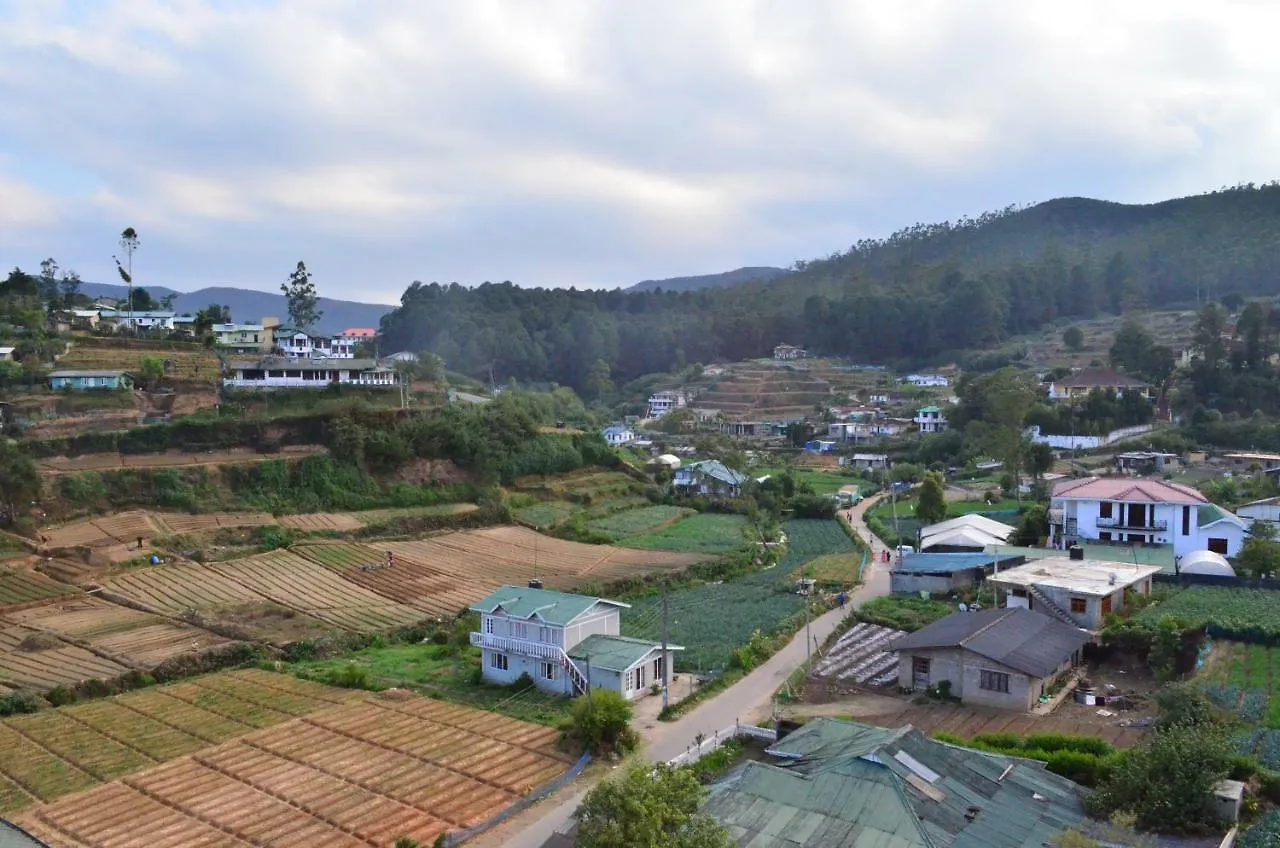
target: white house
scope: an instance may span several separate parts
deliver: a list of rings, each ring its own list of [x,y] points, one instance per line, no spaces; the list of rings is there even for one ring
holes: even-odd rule
[[[288,356],[339,359],[354,359],[357,341],[340,336],[331,337],[324,335],[311,334],[301,331],[277,333],[277,341],[281,352]]]
[[[803,348],[788,344],[783,343],[776,346],[773,351],[773,358],[776,360],[794,360],[808,357],[808,352]]]
[[[684,648],[668,644],[665,656],[661,644],[620,636],[620,614],[627,604],[599,598],[544,590],[538,584],[527,587],[505,586],[469,608],[481,615],[480,632],[470,633],[471,644],[482,649],[482,670],[485,681],[509,685],[527,673],[538,688],[552,693],[573,696],[585,693],[588,688],[615,690],[630,700],[645,695],[653,684],[665,685],[674,652]]]
[[[105,309],[100,311],[100,320],[112,323],[121,328],[156,329],[171,330],[175,328],[173,322],[175,315],[173,311],[109,310]]]
[[[1050,547],[1065,548],[1080,540],[1172,546],[1175,558],[1199,550],[1209,550],[1228,556],[1236,555],[1243,544],[1246,528],[1239,517],[1209,502],[1205,496],[1189,486],[1165,481],[1091,477],[1060,482],[1054,487],[1050,505]]]
[[[950,379],[945,376],[937,374],[913,374],[905,377],[902,381],[917,387],[946,387],[950,385]]]
[[[1280,525],[1280,497],[1273,497],[1248,503],[1238,509],[1237,513],[1239,517],[1250,523],[1257,521],[1262,521]]]
[[[659,418],[676,409],[683,408],[686,404],[686,396],[681,392],[668,390],[655,393],[648,398],[647,407],[647,418],[653,419]]]
[[[607,443],[611,446],[618,446],[627,444],[635,441],[636,437],[635,433],[630,429],[623,426],[614,425],[603,429],[603,435]]]
[[[947,420],[938,406],[927,406],[920,409],[913,420],[922,434],[946,432],[947,427]]]
[[[224,385],[229,388],[244,389],[262,389],[325,388],[334,383],[375,388],[395,388],[399,383],[399,373],[395,370],[381,366],[375,360],[326,359],[289,360],[278,357],[266,357],[258,360],[234,361],[227,366],[232,375],[224,379]]]

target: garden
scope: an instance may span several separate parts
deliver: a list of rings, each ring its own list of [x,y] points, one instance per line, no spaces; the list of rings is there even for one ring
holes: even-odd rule
[[[926,599],[910,596],[886,596],[867,601],[856,612],[858,619],[868,623],[903,631],[912,632],[949,615],[957,609],[954,602],[935,599]]]
[[[1183,629],[1207,629],[1211,635],[1251,642],[1280,643],[1280,593],[1270,590],[1196,586],[1165,593],[1161,599],[1142,610],[1132,620],[1143,627],[1153,628],[1166,619],[1174,620]]]
[[[1241,753],[1252,755],[1264,768],[1280,771],[1280,696],[1280,649],[1261,645],[1215,640],[1211,644],[1204,670],[1197,679],[1207,695],[1218,706],[1251,728],[1238,739]]]
[[[701,513],[684,519],[656,531],[628,538],[619,543],[624,547],[652,550],[661,550],[700,554],[723,554],[744,544],[743,534],[747,521],[744,516],[731,514]],[[834,522],[817,522],[831,524],[837,533],[841,532]]]
[[[786,522],[782,527],[789,539],[787,552],[778,564],[721,582],[704,584],[672,592],[668,596],[668,640],[685,648],[676,658],[676,670],[703,673],[720,673],[729,668],[737,651],[747,644],[789,631],[788,623],[796,624],[804,613],[804,598],[794,592],[790,578],[811,561],[833,554],[854,554],[854,544],[835,521],[800,519]],[[662,604],[660,595],[649,595],[630,601],[633,607],[622,616],[623,635],[648,639],[661,638]],[[728,518],[732,516],[700,515],[673,526],[672,530],[700,518]]]

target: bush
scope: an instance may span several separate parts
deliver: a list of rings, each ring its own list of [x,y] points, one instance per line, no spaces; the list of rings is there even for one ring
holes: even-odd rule
[[[322,678],[323,682],[329,685],[342,688],[372,690],[376,688],[368,670],[353,663],[348,663],[343,666],[327,670]]]
[[[596,755],[609,752],[626,753],[638,745],[638,736],[629,724],[633,714],[632,705],[619,693],[607,690],[593,690],[590,694],[579,697],[571,706],[571,733],[584,750]]]

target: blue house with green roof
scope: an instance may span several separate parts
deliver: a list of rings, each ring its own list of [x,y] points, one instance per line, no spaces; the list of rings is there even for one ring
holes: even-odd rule
[[[681,467],[673,473],[672,484],[681,494],[715,497],[737,497],[741,492],[741,487],[749,480],[746,475],[729,468],[717,460],[705,460]]]
[[[504,586],[468,609],[480,614],[480,632],[470,633],[470,643],[482,649],[482,670],[485,681],[509,685],[527,673],[543,691],[570,696],[582,695],[589,688],[615,690],[630,700],[648,693],[652,684],[666,685],[674,652],[684,648],[668,644],[665,654],[660,643],[620,636],[621,610],[630,607],[624,603],[600,598],[545,590],[536,579],[527,587]]]

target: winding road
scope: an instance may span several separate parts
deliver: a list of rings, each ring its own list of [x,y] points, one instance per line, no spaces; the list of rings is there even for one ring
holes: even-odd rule
[[[745,723],[761,721],[772,715],[773,695],[806,659],[806,639],[804,630],[767,661],[720,694],[708,700],[674,722],[653,722],[639,727],[644,744],[644,754],[650,761],[665,762],[684,752],[699,733],[709,737],[739,721]],[[468,842],[475,848],[539,848],[574,813],[594,781],[581,779],[559,794],[543,801],[499,827]],[[853,608],[889,593],[889,569],[879,560],[886,548],[871,532],[864,520],[865,512],[876,504],[881,496],[866,499],[850,510],[840,510],[839,520],[849,522],[855,532],[872,549],[871,561],[864,576],[864,583],[850,594],[849,605]],[[815,645],[822,645],[850,611],[835,609],[812,620],[809,630]]]

